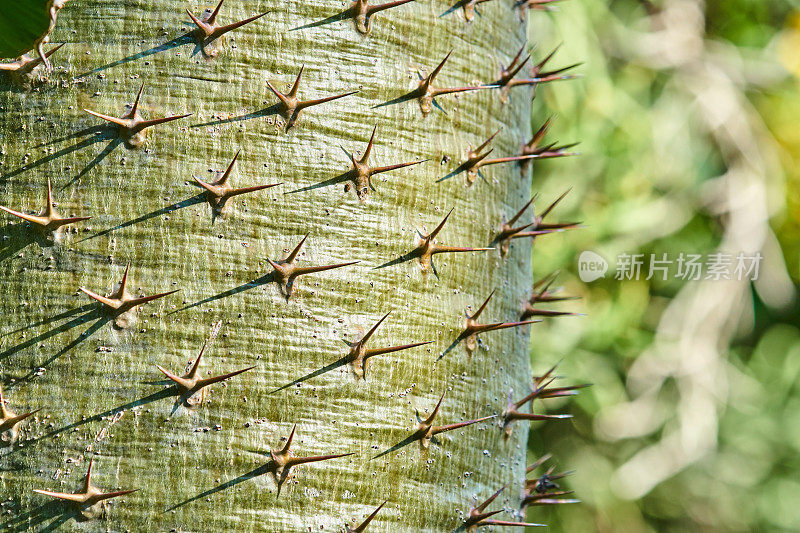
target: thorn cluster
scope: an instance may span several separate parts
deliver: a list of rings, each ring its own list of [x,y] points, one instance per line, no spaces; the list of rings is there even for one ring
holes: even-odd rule
[[[0,71],[4,71],[8,72],[18,80],[23,81],[30,76],[33,70],[38,66],[42,64],[66,43],[61,43],[42,55],[34,58],[27,54],[23,54],[14,61],[7,63],[0,63]]]
[[[571,189],[568,190],[551,203],[540,215],[534,215],[531,223],[524,225],[515,227],[514,225],[535,200],[537,196],[535,195],[511,218],[506,222],[502,224],[499,232],[496,236],[493,242],[501,244],[501,255],[507,255],[511,240],[522,238],[535,238],[538,236],[574,228],[578,227],[580,223],[576,222],[564,223],[544,223],[543,220],[566,195]]]
[[[551,290],[551,286],[559,272],[554,272],[549,275],[534,283],[532,294],[528,301],[523,304],[521,319],[527,319],[534,316],[552,317],[572,315],[576,313],[539,309],[534,306],[538,303],[548,303],[572,300],[580,298],[573,296],[557,296],[558,289]]]
[[[470,148],[467,152],[467,159],[459,167],[457,171],[460,172],[466,171],[467,180],[469,185],[473,184],[482,167],[499,164],[517,161],[523,161],[540,157],[537,155],[524,155],[487,159],[488,156],[494,149],[485,150],[495,137],[500,133],[499,129],[478,147],[474,149]]]
[[[83,110],[92,115],[114,124],[119,134],[124,140],[127,147],[132,148],[140,148],[145,143],[145,129],[164,123],[180,119],[191,116],[191,113],[187,114],[172,116],[156,119],[143,119],[138,110],[140,98],[143,90],[144,83],[142,83],[131,110],[119,118],[99,113],[86,109]]]
[[[254,368],[253,366],[219,376],[206,378],[199,378],[198,372],[200,361],[206,349],[213,341],[219,331],[221,325],[221,321],[215,324],[209,338],[204,344],[198,356],[194,362],[189,372],[182,376],[175,375],[158,365],[155,366],[169,379],[174,382],[179,392],[178,401],[187,407],[196,407],[204,403],[206,387],[229,379]]]
[[[280,185],[280,183],[252,186],[253,187],[233,188],[228,182],[228,180],[234,165],[239,157],[240,151],[237,151],[233,159],[225,171],[214,182],[210,183],[205,182],[194,176],[193,177],[196,183],[206,190],[206,197],[213,210],[215,215],[221,215],[225,212],[228,200],[240,195],[251,193]]]
[[[537,478],[526,480],[526,485],[523,491],[523,496],[521,506],[521,511],[523,511],[529,506],[557,505],[564,504],[580,503],[579,499],[563,499],[562,496],[566,496],[574,493],[574,491],[552,490],[561,488],[554,482],[573,473],[571,472],[553,473],[555,467],[550,467],[547,471]],[[526,473],[529,474],[541,466],[551,458],[551,454],[547,454],[526,468]]]
[[[556,47],[538,63],[531,68],[531,78],[518,78],[510,80],[505,87],[509,90],[514,87],[519,86],[533,86],[534,90],[534,97],[536,86],[543,83],[573,79],[577,76],[565,74],[563,73],[581,65],[581,63],[576,63],[560,68],[548,71],[543,70],[546,65],[554,55],[559,48]]]
[[[470,509],[469,514],[462,527],[466,531],[471,533],[477,531],[478,528],[486,526],[530,527],[542,527],[546,524],[506,521],[494,519],[492,517],[502,512],[502,510],[490,511],[486,512],[486,508],[503,492],[507,485],[505,485],[482,503]]]
[[[567,151],[579,143],[575,143],[560,145],[556,142],[541,146],[541,142],[552,124],[552,117],[549,117],[527,143],[523,144],[521,150],[520,155],[527,156],[535,155],[535,158],[523,159],[519,162],[522,173],[525,173],[529,164],[535,159],[545,159],[577,155],[576,152]]]
[[[418,87],[405,96],[418,99],[421,110],[424,115],[429,114],[435,102],[434,99],[439,96],[456,93],[470,91],[493,88],[493,86],[470,86],[451,88],[437,88],[433,87],[433,82],[440,72],[451,55],[452,49],[440,63],[438,66],[419,82]]]
[[[369,167],[368,162],[374,142],[377,126],[375,126],[368,144],[361,158],[357,159],[354,154],[350,155],[353,167],[345,176],[347,182],[345,186],[346,193],[353,187],[359,199],[363,202],[366,201],[370,189],[375,190],[371,180],[372,176],[383,173],[419,164],[428,160],[426,160],[375,167]]]
[[[67,502],[71,505],[86,519],[97,518],[103,516],[103,503],[107,500],[129,494],[137,491],[138,489],[109,492],[103,492],[92,484],[92,474],[94,458],[91,458],[81,491],[73,493],[66,493],[35,489],[34,492],[60,500]]]
[[[197,26],[193,33],[203,54],[207,57],[214,57],[218,55],[219,50],[216,46],[209,50],[206,48],[225,34],[260,18],[264,16],[266,12],[255,15],[240,21],[224,25],[218,24],[217,17],[224,1],[225,0],[221,0],[213,11],[209,9],[204,10],[200,18],[197,17],[187,9],[186,11],[193,23]]]
[[[462,422],[439,426],[433,425],[434,420],[438,413],[442,404],[445,394],[444,392],[434,409],[427,419],[420,422],[417,429],[411,436],[411,440],[419,440],[420,444],[423,449],[428,449],[432,438],[439,434],[451,431],[472,425],[481,422],[495,418],[496,415],[489,416]]]
[[[270,451],[270,461],[267,465],[267,469],[274,474],[278,487],[278,495],[284,482],[294,476],[290,469],[300,465],[328,460],[353,455],[353,453],[349,453],[303,457],[296,457],[290,451],[291,446],[296,429],[295,423],[284,447]]]
[[[118,287],[112,293],[107,296],[102,296],[83,287],[79,287],[80,290],[91,298],[101,303],[106,312],[110,314],[114,319],[117,326],[121,328],[129,327],[132,317],[127,314],[139,306],[179,291],[175,290],[156,294],[151,296],[135,297],[127,290],[128,276],[130,265],[127,265],[122,279]]]
[[[478,334],[499,330],[518,327],[538,322],[538,320],[527,320],[515,322],[501,322],[486,324],[479,324],[478,319],[485,309],[496,291],[492,292],[483,303],[476,312],[471,315],[468,314],[466,319],[465,328],[459,336],[457,341],[466,340],[466,349],[471,353],[478,347]]]
[[[377,13],[386,10],[406,4],[416,0],[396,0],[377,5],[368,5],[368,0],[354,0],[351,7],[349,9],[350,15],[354,20],[356,30],[365,35],[371,33],[372,21],[371,17]]]
[[[308,236],[307,233],[300,242],[294,249],[285,259],[277,261],[267,260],[273,268],[273,275],[287,299],[291,296],[293,289],[294,281],[298,276],[330,270],[347,266],[359,263],[359,261],[354,261],[330,265],[305,267],[299,267],[294,264],[296,258]]]
[[[15,414],[10,408],[6,407],[6,401],[3,395],[2,388],[0,386],[0,447],[7,447],[12,445],[17,441],[19,433],[17,427],[21,422],[35,414],[42,409],[39,409],[19,415]]]
[[[48,178],[45,196],[45,206],[42,212],[38,215],[29,215],[0,205],[0,210],[4,211],[30,223],[38,230],[44,234],[49,235],[59,232],[64,226],[78,222],[88,220],[92,217],[61,217],[54,207],[51,182]]]
[[[372,357],[409,349],[424,345],[430,344],[432,341],[414,343],[383,348],[366,348],[366,344],[370,338],[391,312],[387,312],[359,341],[350,343],[350,351],[348,355],[349,364],[357,378],[365,379],[366,367],[367,361]]]
[[[304,109],[355,94],[357,90],[337,95],[311,100],[302,101],[298,99],[297,95],[304,66],[302,66],[293,85],[288,93],[282,93],[276,89],[269,81],[266,82],[269,88],[279,99],[278,108],[279,113],[286,123],[286,131],[292,128],[299,119],[301,114]]]
[[[350,528],[349,526],[345,525],[345,533],[363,533],[366,529],[369,524],[376,516],[383,507],[384,507],[388,500],[386,500],[365,519],[361,524],[354,528]]]
[[[547,388],[558,378],[552,374],[558,365],[554,365],[543,376],[535,377],[533,391],[515,403],[509,393],[507,406],[502,414],[504,430],[507,438],[511,434],[513,422],[519,420],[535,421],[565,419],[572,418],[571,414],[555,414],[551,415],[527,413],[520,412],[519,409],[529,402],[533,405],[533,401],[537,399],[541,400],[560,397],[573,396],[578,394],[578,390],[590,386],[589,384],[582,384],[563,387],[557,387]]]
[[[437,235],[443,228],[453,211],[454,207],[436,228],[427,235],[421,236],[418,246],[408,254],[412,257],[417,257],[424,271],[430,268],[435,268],[432,261],[434,255],[442,253],[457,253],[464,252],[485,251],[493,249],[491,248],[457,247],[441,245],[435,241]]]

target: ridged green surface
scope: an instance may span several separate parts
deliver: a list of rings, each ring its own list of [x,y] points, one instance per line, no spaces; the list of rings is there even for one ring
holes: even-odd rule
[[[498,423],[485,423],[443,435],[426,455],[416,443],[374,461],[370,458],[405,438],[445,389],[449,390],[437,422],[443,424],[501,413],[509,391],[529,390],[528,328],[489,333],[472,358],[459,346],[436,362],[463,327],[465,306],[478,306],[495,287],[498,291],[482,318],[485,322],[515,320],[530,283],[530,243],[517,240],[505,259],[496,251],[436,256],[438,275],[422,273],[416,261],[375,269],[415,247],[416,231],[430,231],[455,207],[438,241],[454,246],[487,246],[498,226],[529,199],[530,181],[514,164],[485,169],[486,179],[466,188],[463,175],[436,184],[461,161],[469,144],[477,145],[501,126],[494,154],[512,155],[529,135],[530,93],[518,88],[507,105],[496,90],[441,97],[443,108],[423,117],[416,101],[378,108],[372,106],[402,95],[453,49],[437,87],[489,83],[524,42],[524,25],[508,0],[487,3],[471,25],[457,12],[440,18],[450,5],[422,0],[377,15],[368,38],[357,33],[349,20],[295,32],[290,29],[340,12],[349,2],[228,2],[219,16],[224,23],[269,10],[265,17],[226,36],[223,53],[208,62],[188,43],[144,54],[188,31],[186,7],[199,14],[205,6],[192,3],[72,0],[61,12],[52,43],[68,42],[51,60],[56,67],[47,84],[26,92],[4,80],[0,94],[0,204],[31,212],[40,210],[45,179],[51,178],[62,215],[95,217],[70,231],[61,245],[41,247],[26,228],[4,212],[0,218],[0,370],[5,393],[15,411],[45,408],[23,426],[23,447],[0,453],[0,527],[92,531],[334,531],[359,522],[385,499],[389,500],[369,531],[451,531],[471,506],[510,480],[513,484],[492,508],[516,509],[524,471],[527,424],[520,424],[507,442]],[[174,410],[171,396],[117,410],[165,389],[155,363],[178,372],[193,360],[215,321],[224,320],[222,333],[204,358],[202,369],[217,374],[252,365],[257,368],[212,389],[209,403],[194,411]],[[111,502],[106,520],[80,523],[31,489],[78,490],[90,451],[97,453],[95,483],[103,489],[138,488],[139,492]],[[144,307],[134,328],[120,331],[96,316],[96,308],[77,288],[106,293],[131,263],[131,289],[148,294],[179,288],[180,292]],[[356,452],[353,456],[304,467],[278,497],[272,476],[258,476],[170,510],[166,510],[260,467],[297,422],[294,452],[304,455]],[[344,339],[355,340],[389,310],[393,312],[369,343],[376,347],[431,340],[433,345],[371,359],[366,381],[357,381],[345,366],[278,393],[271,392],[346,355]],[[135,152],[95,129],[101,122],[80,108],[120,116],[143,81],[145,86],[140,108],[145,118],[193,112],[192,117],[151,129],[145,149]],[[362,204],[340,184],[298,193],[290,192],[332,178],[350,168],[346,150],[362,152],[374,125],[379,127],[370,163],[380,165],[430,158],[425,164],[378,176],[368,201]],[[210,178],[209,169],[223,170],[240,148],[241,155],[231,178],[235,187],[282,181],[279,187],[235,199],[226,219],[213,220],[208,204],[187,202],[199,194],[190,177]],[[260,111],[276,103],[264,81],[286,87],[305,64],[300,96],[309,99],[359,88],[358,94],[305,111],[299,124],[287,134]],[[304,266],[359,260],[359,265],[299,278],[288,303],[274,283],[246,285],[272,271],[265,258],[281,259],[307,233],[311,233],[298,260]]]

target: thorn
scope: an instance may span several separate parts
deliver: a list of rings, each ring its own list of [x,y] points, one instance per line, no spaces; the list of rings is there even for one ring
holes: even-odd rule
[[[558,497],[572,494],[574,491],[563,491],[555,481],[566,477],[572,474],[572,471],[557,473],[553,473],[554,467],[551,467],[538,478],[526,480],[521,507],[522,512],[527,507],[533,505],[553,505],[560,504],[579,503],[579,500],[571,499],[561,499]],[[529,474],[541,466],[551,458],[551,454],[547,454],[526,468],[526,473]]]
[[[552,210],[566,195],[572,189],[570,188],[555,200],[542,214],[538,216],[534,214],[532,222],[524,226],[516,227],[511,227],[521,216],[528,207],[536,200],[536,195],[519,211],[506,223],[502,224],[500,231],[495,238],[493,242],[497,242],[501,243],[501,255],[507,254],[511,240],[521,238],[535,237],[555,232],[579,227],[580,223],[571,222],[567,223],[553,223],[555,224],[544,223],[543,220]]]
[[[453,52],[452,49],[439,64],[424,78],[418,84],[417,88],[406,94],[405,99],[416,98],[419,102],[420,107],[423,115],[429,114],[436,97],[455,93],[495,88],[494,86],[470,86],[450,88],[434,88],[433,83],[436,78]]]
[[[414,440],[419,440],[423,449],[428,449],[432,438],[436,435],[469,426],[477,423],[496,418],[496,415],[494,415],[453,424],[438,426],[432,425],[441,407],[445,394],[444,392],[434,409],[428,418],[420,422],[417,429],[410,437]]]
[[[370,522],[376,517],[380,510],[384,507],[388,500],[386,500],[358,526],[354,528],[350,528],[349,526],[345,526],[346,528],[346,533],[363,533],[366,529]]]
[[[542,125],[527,143],[523,144],[519,155],[534,155],[539,157],[533,159],[547,159],[577,155],[575,152],[567,151],[578,143],[569,144],[558,146],[556,142],[545,146],[541,145],[542,140],[552,125],[553,117],[549,117]],[[532,159],[522,159],[519,163],[522,173],[525,174],[529,165],[532,161]]]
[[[359,341],[352,343],[348,358],[351,367],[357,379],[365,379],[366,367],[367,361],[372,357],[409,349],[429,344],[433,341],[415,343],[389,347],[368,349],[366,345],[370,338],[392,311],[385,314]]]
[[[286,122],[286,131],[292,128],[299,119],[301,114],[304,109],[355,94],[357,90],[341,94],[313,100],[308,100],[302,101],[297,98],[297,94],[304,66],[302,66],[293,85],[289,93],[284,94],[274,88],[269,81],[266,82],[271,91],[279,98],[278,108],[278,112]]]
[[[355,261],[323,266],[299,267],[294,264],[296,258],[308,235],[307,233],[300,242],[290,254],[284,259],[277,262],[267,259],[270,264],[273,268],[273,279],[278,282],[283,292],[287,299],[291,296],[295,279],[302,275],[310,274],[348,266],[359,263],[361,261]]]
[[[13,210],[0,205],[0,210],[4,211],[30,223],[37,229],[46,234],[53,234],[57,232],[64,226],[78,222],[88,220],[92,217],[61,217],[55,209],[52,194],[51,180],[48,178],[45,196],[45,206],[39,215],[28,215],[18,211]]]
[[[535,91],[536,86],[542,83],[573,79],[577,77],[573,75],[564,75],[563,73],[574,68],[581,65],[581,63],[577,63],[557,69],[546,71],[544,69],[546,65],[555,54],[559,47],[556,47],[537,64],[531,67],[531,78],[522,78],[512,79],[506,84],[506,88],[510,89],[517,86],[533,86]]]
[[[197,27],[192,33],[195,37],[202,52],[207,57],[216,57],[220,51],[217,47],[207,50],[206,46],[231,31],[239,28],[264,16],[267,12],[260,13],[240,21],[224,25],[218,24],[217,18],[224,0],[221,0],[213,11],[206,9],[199,19],[187,9],[187,12],[192,21]]]
[[[91,298],[101,303],[106,311],[114,318],[117,326],[122,328],[128,326],[127,322],[120,319],[123,315],[139,306],[154,300],[159,299],[179,291],[179,289],[149,296],[139,297],[135,297],[127,291],[127,286],[128,274],[130,265],[128,264],[122,279],[117,289],[113,291],[107,296],[102,296],[83,287],[79,287],[79,290]]]
[[[481,145],[474,149],[471,148],[467,150],[467,159],[459,166],[455,172],[466,172],[468,184],[471,185],[475,180],[482,162],[492,153],[493,149],[483,152],[498,134],[500,133],[501,129],[499,129],[481,144]]]
[[[191,113],[187,114],[172,116],[156,119],[143,119],[138,111],[139,100],[143,89],[144,83],[142,83],[134,103],[130,111],[126,113],[121,117],[115,117],[99,113],[86,109],[84,111],[94,116],[102,119],[115,125],[119,135],[124,139],[126,145],[130,148],[140,148],[144,143],[145,139],[144,135],[146,129],[157,125],[191,116]]]
[[[104,501],[132,493],[139,489],[117,491],[113,492],[103,492],[92,484],[91,478],[94,459],[93,457],[90,461],[81,491],[74,493],[64,493],[35,489],[34,492],[53,498],[68,502],[71,505],[86,518],[96,518],[102,515],[102,509],[100,506]]]
[[[33,70],[38,66],[42,64],[66,43],[61,43],[42,55],[43,56],[32,57],[27,54],[23,54],[14,61],[7,63],[0,63],[0,72],[5,71],[9,73],[18,80],[25,81],[26,78],[30,76]],[[45,65],[48,71],[53,69],[48,63]]]
[[[525,49],[525,45],[523,45],[507,67],[501,67],[500,76],[493,84],[505,89],[512,80],[520,71],[531,58],[529,54],[525,59],[519,62],[521,56]]]
[[[529,320],[514,322],[500,322],[488,324],[482,324],[477,321],[478,317],[482,314],[495,292],[492,292],[473,315],[467,315],[467,317],[464,329],[455,342],[462,340],[466,340],[466,347],[468,352],[471,353],[477,348],[478,342],[477,338],[478,334],[505,329],[518,327],[539,322],[538,320]]]
[[[555,10],[555,7],[551,5],[562,0],[520,0],[516,5],[516,7],[524,10],[528,10],[549,11]]]
[[[548,505],[567,504],[580,503],[580,500],[574,499],[559,499],[555,497],[570,495],[574,493],[574,491],[559,491],[541,494],[537,493],[532,493],[525,491],[522,499],[521,506],[524,508],[530,506]]]
[[[371,32],[372,20],[372,16],[377,13],[386,10],[406,4],[416,0],[397,0],[378,5],[372,6],[368,5],[368,0],[354,0],[349,10],[349,16],[353,17],[356,30],[367,36]]]
[[[2,388],[0,385],[0,447],[7,447],[12,445],[17,441],[19,433],[17,425],[42,410],[41,408],[33,411],[18,415],[5,406],[7,401],[3,395]]]
[[[566,414],[545,415],[526,413],[518,411],[527,403],[539,399],[545,399],[578,395],[578,390],[590,386],[586,384],[561,387],[548,388],[558,377],[552,375],[558,365],[554,365],[542,376],[535,378],[533,391],[515,403],[509,393],[506,409],[502,413],[505,436],[510,437],[513,422],[517,420],[525,420],[532,421],[565,419],[572,418],[572,415]]]
[[[279,488],[278,494],[283,483],[292,476],[291,469],[296,466],[354,455],[354,453],[350,453],[327,455],[304,457],[297,457],[292,454],[290,450],[291,445],[296,429],[296,423],[284,447],[270,451],[270,462],[268,465],[269,469],[274,475]]]
[[[455,208],[452,208],[438,226],[431,232],[427,235],[421,237],[418,246],[406,256],[418,259],[424,272],[431,268],[435,268],[432,261],[434,255],[442,253],[458,253],[490,250],[494,248],[479,248],[457,247],[447,246],[438,244],[435,239],[446,223],[453,212]]]
[[[259,191],[279,185],[279,183],[240,188],[233,188],[228,182],[231,171],[241,152],[237,151],[232,161],[222,175],[213,182],[209,183],[203,181],[196,177],[193,177],[196,183],[206,190],[207,199],[213,210],[215,215],[220,215],[224,213],[226,209],[228,201],[232,198],[241,195]]]
[[[175,375],[158,365],[155,366],[169,379],[173,381],[179,392],[178,398],[187,408],[196,407],[202,404],[205,399],[205,388],[211,385],[230,379],[255,367],[253,366],[215,377],[206,378],[202,378],[198,375],[198,371],[201,359],[204,353],[216,337],[222,326],[222,321],[218,321],[212,328],[210,336],[203,346],[198,356],[195,360],[189,372],[182,376]]]
[[[377,126],[375,126],[368,144],[361,158],[357,159],[351,154],[352,168],[344,177],[348,182],[345,188],[346,191],[353,187],[359,200],[362,202],[366,201],[370,189],[374,189],[371,180],[372,176],[391,171],[420,164],[429,160],[424,160],[377,167],[369,167],[368,162],[374,142]]]
[[[508,486],[506,484],[486,500],[480,504],[470,509],[469,514],[462,527],[467,531],[474,532],[477,528],[491,525],[498,526],[534,527],[541,526],[545,524],[538,524],[517,522],[499,521],[490,518],[498,514],[503,510],[492,511],[486,512],[485,510],[499,495]]]

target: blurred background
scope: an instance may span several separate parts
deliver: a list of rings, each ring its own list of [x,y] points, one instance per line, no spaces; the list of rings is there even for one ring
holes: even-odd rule
[[[580,156],[536,163],[533,183],[542,206],[570,187],[574,189],[551,215],[554,221],[582,220],[584,228],[538,238],[534,251],[534,270],[538,278],[560,269],[557,285],[581,300],[550,304],[550,308],[587,314],[550,319],[533,329],[532,364],[540,373],[561,360],[558,374],[595,384],[570,401],[547,400],[550,411],[574,413],[572,421],[552,421],[531,427],[530,460],[549,451],[558,470],[577,470],[561,487],[575,490],[583,504],[533,507],[526,518],[551,525],[549,531],[800,531],[800,386],[800,335],[796,296],[800,273],[800,172],[800,0],[564,0],[554,12],[530,12],[529,34],[537,59],[562,44],[549,66],[558,67],[581,61],[581,79],[539,86],[534,103],[534,129],[554,114],[549,141],[579,142]],[[646,280],[650,254],[675,260],[681,254],[741,253],[763,255],[757,280],[680,280],[673,264],[665,281],[660,274]],[[581,282],[576,261],[584,250],[595,251],[610,263],[607,275],[595,281]],[[614,280],[616,259],[621,254],[646,254],[640,279]]]

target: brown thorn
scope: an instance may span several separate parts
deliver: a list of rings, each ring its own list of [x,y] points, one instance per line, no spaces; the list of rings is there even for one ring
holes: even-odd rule
[[[390,315],[391,311],[389,311],[358,341],[357,345],[364,345],[375,332],[387,317]]]
[[[348,262],[330,265],[319,266],[301,267],[296,267],[290,276],[295,277],[307,274],[320,272],[343,267],[348,266],[355,264],[360,263],[360,261],[352,261]]]
[[[434,245],[431,254],[448,253],[460,253],[465,252],[486,251],[493,250],[493,247],[460,247],[448,246]]]
[[[440,409],[444,398],[447,391],[445,390],[441,396],[437,404],[431,414],[423,423],[425,425],[430,426],[433,422]]]
[[[377,128],[377,124],[373,129],[370,139],[362,157],[360,160],[360,164],[366,164],[370,155],[373,146]]]
[[[510,411],[506,416],[507,419],[512,420],[525,420],[532,421],[553,420],[573,418],[571,414],[555,415],[544,415],[528,413],[522,413],[515,411]]]
[[[307,232],[298,244],[286,258],[285,262],[290,264],[294,262],[300,250],[307,239],[309,235]]]
[[[413,348],[425,345],[430,344],[434,341],[428,341],[424,342],[420,342],[384,348],[370,349],[366,350],[364,357],[366,359],[375,356],[382,355],[395,352]]]
[[[317,99],[298,102],[296,105],[296,109],[299,111],[309,107],[321,104],[355,94],[359,92],[358,90],[352,91],[340,94]]]
[[[220,0],[220,1],[214,10],[208,18],[207,23],[212,24],[214,24],[223,4],[224,0]]]
[[[224,25],[218,27],[214,33],[214,37],[217,38],[229,32],[239,28],[262,17],[268,13],[263,11],[263,13],[257,14],[242,20]]]
[[[242,369],[219,376],[201,379],[197,381],[196,388],[203,388],[232,378],[238,375],[253,369],[256,366],[253,366]]]
[[[350,452],[350,453],[315,456],[303,457],[293,457],[288,459],[286,463],[286,467],[289,468],[300,465],[305,464],[333,459],[343,457],[350,456],[355,454],[355,452]]]
[[[551,458],[552,458],[552,454],[548,453],[536,460],[533,464],[529,465],[526,469],[526,474],[528,474],[539,467]]]
[[[406,4],[416,0],[397,0],[374,6],[367,6],[366,8],[368,16],[379,12]]]
[[[218,185],[222,185],[226,183],[230,175],[234,165],[236,162],[240,154],[240,150],[237,150],[236,154],[225,171],[216,184]]]
[[[546,527],[547,524],[532,523],[522,522],[505,521],[495,520],[483,520],[477,525],[502,526],[525,527]]]
[[[436,228],[431,232],[429,234],[426,238],[426,240],[433,240],[442,229],[446,223],[448,219],[454,210],[454,206],[444,218]]]
[[[429,161],[428,159],[425,160],[410,162],[378,167],[370,168],[370,174],[374,175],[412,166],[413,166]]]
[[[273,184],[268,184],[232,189],[226,193],[225,193],[224,197],[230,198],[241,195],[259,191],[277,186],[283,183],[275,183]]]
[[[489,416],[464,422],[456,423],[447,425],[439,426],[432,426],[431,431],[432,435],[436,435],[442,433],[458,429],[491,419],[495,418],[498,416],[496,415]]]
[[[521,216],[533,202],[536,196],[534,196],[506,223],[509,227],[513,225]]]
[[[497,289],[494,289],[486,299],[475,313],[468,318],[472,319],[477,319],[484,310],[495,293]]]
[[[508,483],[504,485],[497,491],[483,502],[474,508],[477,512],[483,512],[505,489],[508,485]]]
[[[142,120],[139,125],[134,126],[133,130],[134,134],[143,130],[157,125],[192,116],[192,113],[188,113],[180,115],[171,116],[155,119]]]
[[[348,533],[363,533],[368,525],[373,520],[389,500],[385,500],[382,504],[369,515],[360,525],[353,529],[348,528]],[[400,0],[404,3],[413,0]]]
[[[289,452],[296,430],[296,424],[294,424],[291,432],[288,438],[284,447],[279,453],[282,454],[286,454]]]
[[[427,77],[424,81],[428,85],[430,85],[438,75],[453,52],[455,50],[451,49],[440,63],[434,69]]]
[[[478,147],[474,150],[472,151],[475,153],[479,153],[480,152],[487,147],[490,142],[501,132],[502,128],[499,128],[498,130],[487,139]]]

